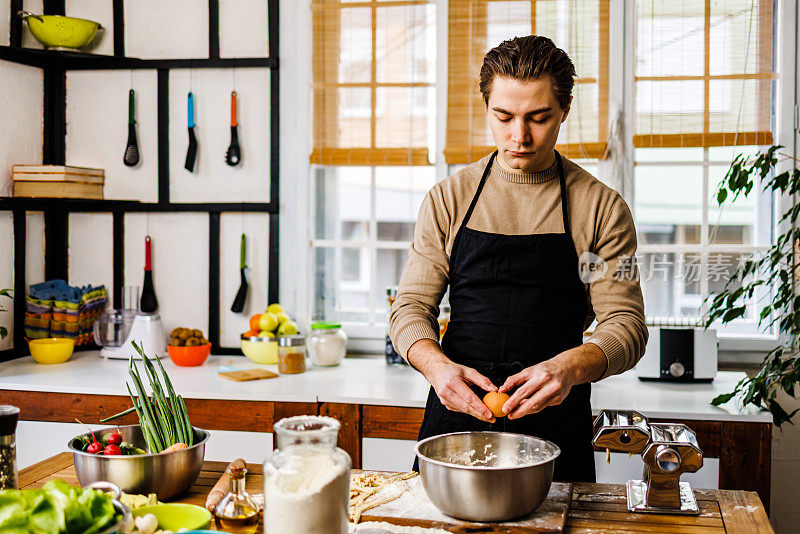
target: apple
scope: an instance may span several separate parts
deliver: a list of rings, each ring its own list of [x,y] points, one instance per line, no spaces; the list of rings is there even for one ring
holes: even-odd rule
[[[298,327],[296,323],[291,320],[287,320],[280,325],[278,329],[278,335],[292,335],[298,333]]]
[[[270,304],[267,308],[266,311],[271,313],[276,314],[280,312],[285,312],[284,308],[278,303],[272,303],[274,304]]]
[[[260,330],[265,331],[274,331],[278,327],[279,323],[278,319],[274,313],[268,312],[264,312],[261,316],[259,320],[259,326]]]
[[[258,331],[257,337],[261,337],[274,338],[276,337],[274,333],[271,331],[267,330],[263,330],[259,332]]]
[[[283,324],[287,321],[291,320],[290,316],[286,313],[282,311],[275,313],[275,315],[277,318],[279,322],[279,324]]]

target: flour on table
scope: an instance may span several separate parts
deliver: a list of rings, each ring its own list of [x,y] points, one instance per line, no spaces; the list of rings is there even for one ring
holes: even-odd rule
[[[440,534],[450,534],[449,532],[441,529],[404,526],[400,526],[385,522],[365,522],[358,525],[351,525],[350,534]]]

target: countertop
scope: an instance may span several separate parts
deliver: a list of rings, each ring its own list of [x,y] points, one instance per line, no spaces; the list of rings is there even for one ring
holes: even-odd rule
[[[407,366],[388,366],[382,356],[356,356],[346,358],[340,366],[323,368],[311,367],[306,373],[250,382],[234,382],[218,377],[217,371],[263,367],[277,372],[277,366],[259,366],[242,357],[212,355],[202,367],[177,367],[167,358],[161,360],[177,392],[186,398],[286,402],[327,402],[424,408],[429,386],[423,376]],[[742,411],[730,403],[722,407],[711,406],[709,401],[721,393],[729,392],[745,374],[738,372],[719,372],[713,383],[693,384],[678,384],[640,381],[632,370],[620,375],[608,378],[592,386],[592,406],[595,413],[602,409],[634,409],[649,417],[709,420],[772,423],[772,415],[751,410]],[[128,364],[127,360],[105,360],[98,351],[75,352],[67,363],[52,365],[37,365],[30,356],[0,363],[0,389],[106,395],[124,395]]]

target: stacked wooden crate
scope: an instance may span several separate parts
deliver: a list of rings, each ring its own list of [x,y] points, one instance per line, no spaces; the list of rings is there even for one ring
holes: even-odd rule
[[[13,195],[16,197],[53,198],[103,199],[104,169],[99,169],[57,165],[12,165]]]

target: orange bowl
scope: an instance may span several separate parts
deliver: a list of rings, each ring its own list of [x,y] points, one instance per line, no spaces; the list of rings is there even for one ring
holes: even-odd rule
[[[167,345],[169,358],[178,366],[199,366],[203,364],[209,356],[211,351],[211,344],[193,346],[179,346]]]

